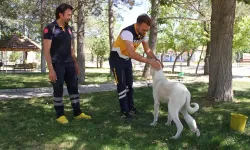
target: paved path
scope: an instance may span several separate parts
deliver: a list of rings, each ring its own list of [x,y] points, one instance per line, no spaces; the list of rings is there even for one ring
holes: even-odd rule
[[[13,89],[8,89],[0,90],[0,100],[4,100],[22,98],[42,97],[45,97],[52,96],[52,91],[53,91],[51,87],[44,87],[40,88],[33,88]],[[106,84],[99,84],[83,85],[79,85],[79,93],[83,94],[85,93],[89,93],[107,91],[112,91],[116,90],[116,85],[112,83],[108,83]],[[173,79],[170,81],[175,81],[184,83],[204,82],[208,83],[208,76],[197,76],[199,77],[193,76],[185,76],[179,80],[177,79]],[[134,82],[134,86],[135,88],[140,87],[144,87],[151,86],[152,81],[148,80],[148,81]],[[239,77],[232,79],[234,80],[248,82],[250,82],[250,78],[246,77]],[[68,94],[65,86],[64,88],[64,95],[66,95]]]
[[[10,89],[0,90],[0,100],[14,99],[19,98],[24,98],[41,97],[45,97],[52,96],[52,91],[53,91],[51,87],[44,87],[42,88],[33,88],[15,89]],[[116,88],[115,84],[111,84],[99,84],[83,85],[79,85],[79,93],[83,94],[84,93],[88,93],[105,91],[109,91],[116,90]],[[144,87],[149,85],[147,84],[150,84],[149,80],[148,82],[136,82],[134,83],[134,87]],[[66,87],[64,87],[64,95],[68,95]]]
[[[33,88],[13,89],[8,89],[0,90],[0,100],[12,99],[19,98],[26,98],[39,97],[43,97],[52,96],[52,91],[53,91],[51,87],[43,87],[41,88]],[[116,85],[112,83],[107,83],[109,84],[99,84],[83,85],[79,85],[79,93],[83,94],[86,93],[98,92],[107,91],[112,91],[116,90]],[[202,76],[200,77],[184,77],[183,79],[179,80],[184,83],[197,82],[208,82],[208,80],[207,76]],[[152,81],[148,80],[148,81],[134,82],[134,86],[135,88],[140,87],[144,87],[151,86]],[[64,87],[64,95],[68,95],[66,87]],[[172,81],[179,81],[176,79]]]

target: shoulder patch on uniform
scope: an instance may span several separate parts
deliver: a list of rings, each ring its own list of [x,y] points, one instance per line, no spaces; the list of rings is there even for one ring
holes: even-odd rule
[[[48,34],[48,30],[47,26],[44,30],[45,35],[47,32]]]

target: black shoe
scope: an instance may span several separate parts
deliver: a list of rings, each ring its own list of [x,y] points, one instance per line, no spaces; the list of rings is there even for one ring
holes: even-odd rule
[[[121,114],[121,118],[128,119],[132,119],[133,117],[128,113],[130,112],[125,112]]]
[[[137,110],[136,108],[132,108],[129,113],[133,115],[138,114],[140,114]]]

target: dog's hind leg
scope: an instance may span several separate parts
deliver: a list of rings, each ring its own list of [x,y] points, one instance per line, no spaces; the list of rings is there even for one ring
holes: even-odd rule
[[[173,119],[172,118],[169,112],[168,115],[168,121],[164,124],[170,126]]]
[[[189,115],[187,110],[185,106],[179,111],[182,113],[182,114],[184,118],[184,119],[188,125],[191,131],[197,134],[196,135],[196,136],[200,136],[200,132],[198,128],[197,127],[196,121],[195,121],[191,115]]]
[[[180,120],[179,119],[179,112],[180,108],[174,108],[173,106],[169,105],[168,104],[168,109],[171,116],[176,125],[177,129],[177,131],[175,135],[176,136],[171,137],[171,139],[177,139],[180,135],[183,129],[183,126]]]

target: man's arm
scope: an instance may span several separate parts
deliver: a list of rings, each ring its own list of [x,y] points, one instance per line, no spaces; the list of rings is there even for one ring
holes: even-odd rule
[[[142,56],[135,52],[133,42],[133,35],[130,31],[126,30],[125,30],[121,32],[121,36],[120,34],[122,40],[124,40],[127,51],[128,51],[129,57],[138,61],[146,63],[150,63],[150,60]]]
[[[151,59],[146,58],[140,55],[134,51],[134,47],[132,42],[130,41],[125,41],[127,50],[130,58],[134,59],[138,61],[150,64],[152,67],[158,70],[161,68],[161,64],[157,61],[155,61]]]
[[[126,40],[125,42],[128,53],[130,58],[134,59],[141,62],[148,63],[150,64],[151,62],[151,60],[140,55],[134,51],[134,47],[133,42],[129,41]]]
[[[43,40],[44,52],[45,60],[46,60],[49,71],[49,78],[51,82],[56,82],[57,78],[57,76],[52,64],[52,60],[50,52],[52,42],[53,34],[51,28],[48,26],[47,25],[44,29]]]
[[[149,47],[148,42],[142,42],[142,43],[144,50],[144,51],[147,55],[149,57],[156,60],[156,61],[160,62],[162,68],[164,68],[164,66],[162,62],[157,58]]]
[[[149,47],[148,42],[142,42],[142,43],[144,50],[144,51],[147,55],[149,57],[153,59],[158,60],[157,58]]]
[[[43,39],[44,51],[45,60],[46,60],[49,71],[53,71],[54,69],[52,63],[51,54],[50,56],[50,51],[52,40],[48,39]]]

